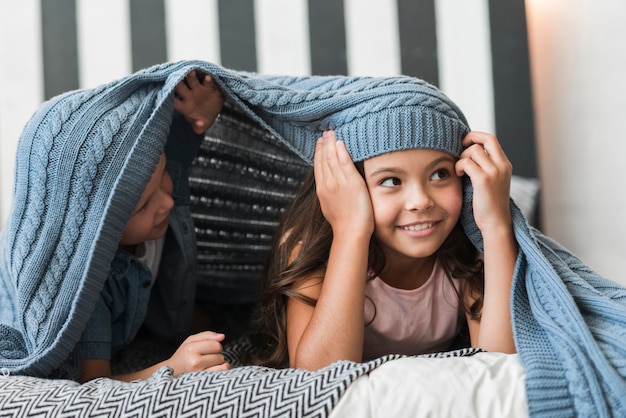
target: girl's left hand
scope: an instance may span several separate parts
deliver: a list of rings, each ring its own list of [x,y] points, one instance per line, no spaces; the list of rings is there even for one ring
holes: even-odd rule
[[[489,231],[504,227],[509,229],[512,222],[509,202],[510,196],[510,184],[512,173],[512,165],[503,151],[495,135],[472,131],[464,138],[462,143],[465,148],[456,164],[456,173],[460,176],[467,174],[471,180],[474,191],[473,200],[473,209],[476,224],[483,234]]]

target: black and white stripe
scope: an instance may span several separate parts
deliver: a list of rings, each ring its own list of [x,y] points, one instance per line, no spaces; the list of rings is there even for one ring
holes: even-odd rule
[[[189,58],[208,60],[230,68],[276,74],[413,75],[437,85],[461,106],[473,129],[496,132],[513,163],[516,175],[537,176],[524,1],[469,0],[249,0],[21,0],[0,3],[0,222],[4,223],[10,203],[15,145],[25,121],[43,100],[70,89],[95,86],[156,63]]]

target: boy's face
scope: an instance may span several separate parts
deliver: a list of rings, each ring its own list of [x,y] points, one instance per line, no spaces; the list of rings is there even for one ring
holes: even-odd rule
[[[162,237],[167,230],[169,219],[169,213],[174,204],[172,197],[173,185],[169,174],[165,171],[166,161],[165,155],[161,154],[160,160],[136,207],[127,224],[120,242],[120,248],[130,248],[148,240],[153,240]]]

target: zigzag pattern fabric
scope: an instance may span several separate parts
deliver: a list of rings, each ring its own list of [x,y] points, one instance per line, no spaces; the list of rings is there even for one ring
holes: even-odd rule
[[[273,369],[256,366],[238,367],[225,372],[206,372],[190,373],[174,378],[169,367],[161,368],[147,380],[128,383],[105,379],[98,379],[81,385],[67,380],[51,380],[29,377],[0,377],[0,414],[3,418],[31,416],[61,417],[76,416],[111,416],[116,418],[157,416],[162,417],[218,417],[222,418],[311,417],[323,418],[328,416],[339,399],[351,383],[361,376],[370,372],[385,362],[402,357],[392,354],[367,363],[337,362],[321,370],[313,372],[300,369]],[[481,351],[476,349],[465,349],[451,352],[420,356],[424,358],[443,358],[473,355]]]

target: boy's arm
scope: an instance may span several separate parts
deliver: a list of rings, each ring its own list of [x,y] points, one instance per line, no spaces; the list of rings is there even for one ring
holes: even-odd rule
[[[192,71],[183,81],[179,83],[175,90],[174,109],[175,110],[165,151],[169,161],[177,162],[184,168],[188,167],[195,157],[204,134],[214,123],[223,107],[223,98],[213,79],[209,75],[198,78],[196,71]]]
[[[192,71],[177,87],[174,103],[175,109],[165,150],[167,158],[167,170],[173,182],[173,197],[175,206],[170,213],[170,226],[164,248],[159,271],[159,279],[152,288],[148,312],[144,322],[151,332],[172,341],[180,342],[189,334],[195,296],[195,277],[193,271],[196,261],[195,238],[189,205],[189,192],[188,169],[196,156],[204,136],[204,131],[213,124],[223,105],[223,99],[213,80],[208,76],[200,81]],[[202,120],[206,129],[195,129],[192,125],[195,120]]]
[[[175,112],[173,116],[167,142],[165,148],[165,153],[167,157],[168,165],[173,162],[182,168],[180,169],[185,169],[190,166],[193,160],[196,156],[205,134],[196,134],[190,125],[180,113]]]
[[[111,370],[110,361],[105,359],[82,359],[81,362],[82,372],[81,370],[80,382],[83,383],[98,377],[111,377]]]
[[[80,381],[82,383],[101,377],[110,378],[117,380],[129,382],[135,380],[142,379],[146,379],[161,367],[161,363],[157,364],[145,369],[135,372],[127,374],[113,376],[112,373],[110,360],[104,359],[84,359],[81,361],[82,371]]]
[[[172,368],[175,377],[187,372],[200,371],[221,371],[230,369],[230,365],[223,356],[221,343],[225,335],[209,331],[205,331],[188,337],[170,358],[142,370],[122,375],[112,375],[110,361],[106,359],[82,359],[82,366],[81,383],[100,377],[110,378],[128,382],[139,379],[146,379],[161,367],[168,366]]]

